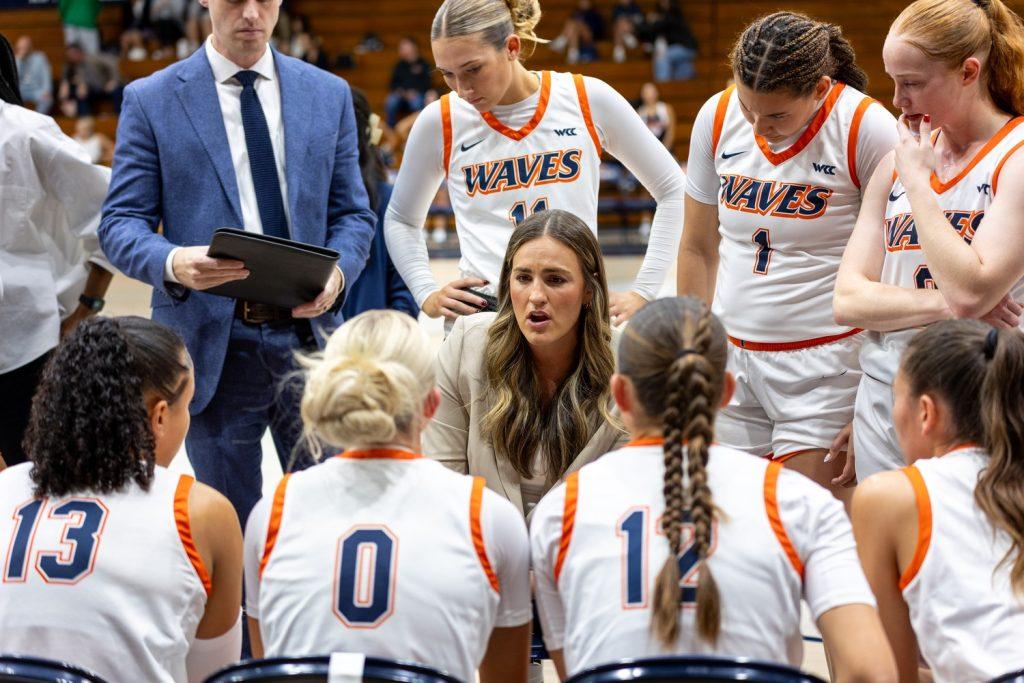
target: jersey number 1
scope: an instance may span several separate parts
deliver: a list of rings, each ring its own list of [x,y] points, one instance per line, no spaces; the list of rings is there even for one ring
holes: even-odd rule
[[[544,211],[548,209],[547,198],[542,196],[533,203],[528,214],[525,201],[516,202],[509,211],[509,218],[516,227],[523,222],[528,216],[538,212]]]
[[[337,617],[349,628],[376,628],[391,616],[394,607],[395,581],[398,539],[385,526],[362,526],[353,529],[339,539],[337,550],[337,568],[334,587],[334,610]]]
[[[52,506],[48,514],[49,518],[67,520],[61,535],[61,548],[56,551],[39,550],[36,555],[35,567],[46,583],[74,584],[92,572],[101,535],[106,522],[107,508],[96,499],[71,499]],[[3,579],[6,584],[26,582],[35,534],[41,514],[47,503],[47,499],[36,499],[26,502],[15,509],[13,517],[17,521],[4,567]]]
[[[772,251],[769,230],[766,228],[759,228],[753,233],[752,242],[759,247],[755,256],[755,263],[752,271],[756,274],[763,275],[768,273]]]
[[[648,557],[647,548],[649,536],[648,522],[649,514],[647,507],[641,507],[630,510],[621,518],[616,530],[618,536],[622,537],[623,553],[623,561],[622,602],[625,609],[642,608],[648,606]],[[684,519],[681,552],[678,558],[680,574],[680,599],[682,606],[696,604],[697,583],[699,576],[699,556],[693,537],[693,528],[688,515]],[[711,553],[715,547],[716,526],[712,525]],[[661,534],[660,521],[654,520],[659,523],[657,534]]]

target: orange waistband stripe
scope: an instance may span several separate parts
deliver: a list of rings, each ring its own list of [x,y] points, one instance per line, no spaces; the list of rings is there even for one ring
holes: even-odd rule
[[[740,339],[732,336],[728,336],[729,342],[738,347],[753,351],[786,351],[803,349],[832,343],[856,335],[863,331],[861,328],[855,328],[839,334],[789,342],[759,342]]]
[[[481,512],[483,493],[485,486],[485,480],[481,477],[474,477],[470,501],[470,528],[473,545],[484,572],[491,586],[496,592],[500,593],[500,584],[487,555],[482,531]]]
[[[291,474],[285,474],[282,478],[275,490],[268,522],[268,527],[263,554],[259,566],[259,576],[262,576],[278,537],[282,518],[286,489]]]
[[[902,472],[907,476],[914,490],[918,515],[918,533],[915,551],[910,563],[899,578],[898,587],[902,592],[910,584],[920,570],[930,545],[932,530],[932,513],[929,494],[927,488],[919,470],[913,466],[902,467]]]
[[[208,597],[212,591],[212,581],[192,536],[189,511],[189,495],[195,480],[192,476],[182,475],[179,479],[175,492],[173,508],[175,521],[179,536],[186,554],[204,588]]]
[[[777,499],[777,488],[778,478],[782,468],[782,464],[778,462],[772,462],[767,466],[764,483],[764,500],[767,514],[771,528],[794,569],[802,581],[804,577],[804,566],[789,537],[782,522]]]
[[[554,569],[554,579],[557,584],[570,546],[573,533],[578,500],[578,472],[574,472],[566,478],[566,486],[563,512],[562,529],[558,553]]]

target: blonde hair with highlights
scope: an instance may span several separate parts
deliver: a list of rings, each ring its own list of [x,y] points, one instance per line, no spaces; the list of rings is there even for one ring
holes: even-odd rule
[[[444,0],[434,17],[431,29],[431,41],[443,38],[454,38],[480,34],[481,41],[497,49],[502,49],[508,36],[517,35],[523,43],[523,56],[529,56],[538,44],[549,42],[536,36],[535,29],[541,17],[539,0]]]
[[[387,310],[366,311],[346,322],[332,334],[321,355],[299,359],[306,370],[306,382],[301,403],[304,432],[311,450],[318,459],[322,453],[321,441],[340,447],[384,443],[410,433],[420,412],[425,398],[435,385],[434,353],[416,320],[406,314]]]

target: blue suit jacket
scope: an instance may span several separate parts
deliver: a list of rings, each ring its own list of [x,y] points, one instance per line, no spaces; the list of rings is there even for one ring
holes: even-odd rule
[[[99,230],[101,245],[111,263],[129,276],[153,285],[153,319],[176,330],[184,339],[195,366],[196,392],[190,411],[198,414],[212,398],[220,377],[227,348],[235,301],[164,283],[164,266],[169,253],[175,246],[208,245],[217,227],[243,227],[237,183],[212,71],[204,49],[199,49],[190,57],[126,87],[117,135],[113,172]],[[341,254],[338,264],[348,284],[356,281],[368,256],[377,218],[370,209],[359,169],[354,114],[348,85],[335,75],[276,52],[274,59],[280,83],[282,118],[285,134],[285,163],[292,239],[335,249]],[[329,312],[313,321],[314,327],[332,329],[341,323],[341,312]]]

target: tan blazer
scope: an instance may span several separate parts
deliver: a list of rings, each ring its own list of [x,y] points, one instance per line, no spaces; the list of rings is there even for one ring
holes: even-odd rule
[[[495,313],[480,313],[458,319],[439,351],[437,380],[441,395],[440,407],[423,435],[423,450],[425,455],[460,473],[484,477],[488,487],[508,499],[523,512],[524,508],[520,485],[520,476],[507,460],[499,462],[493,449],[480,433],[480,423],[489,406],[485,399],[486,385],[483,361],[488,329],[495,317]],[[626,443],[629,435],[606,423],[601,426],[571,463],[565,475]],[[617,348],[619,333],[613,330],[613,349]]]

